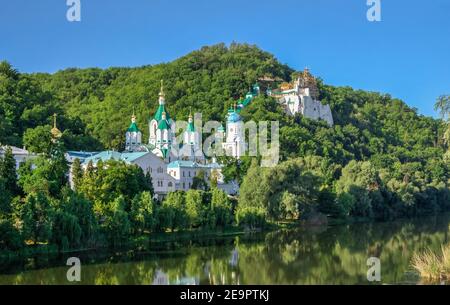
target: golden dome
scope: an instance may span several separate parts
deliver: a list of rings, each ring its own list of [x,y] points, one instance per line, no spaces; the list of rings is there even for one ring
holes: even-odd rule
[[[53,116],[54,120],[53,128],[51,129],[51,133],[54,139],[55,138],[60,138],[62,136],[62,132],[56,127],[56,116],[57,118],[56,112]]]
[[[280,87],[283,91],[292,89],[293,88],[292,84],[285,82],[283,83],[282,83]]]

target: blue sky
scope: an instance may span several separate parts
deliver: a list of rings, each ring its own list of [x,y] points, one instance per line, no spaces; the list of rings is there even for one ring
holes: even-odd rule
[[[355,88],[388,93],[403,100],[426,115],[436,115],[432,107],[437,96],[450,93],[450,0],[381,0],[383,21],[372,23],[366,20],[367,7],[366,0],[111,0],[81,0],[81,22],[68,22],[66,18],[66,0],[0,0],[0,60],[6,59],[22,72],[52,72],[69,67],[137,66],[170,61],[202,46],[223,42],[246,42],[255,44],[272,53],[281,61],[296,69],[302,69],[307,66],[328,84],[351,86]]]

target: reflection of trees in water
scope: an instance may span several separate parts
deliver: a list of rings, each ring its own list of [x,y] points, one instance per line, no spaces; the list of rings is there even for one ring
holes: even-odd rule
[[[366,283],[367,259],[372,256],[380,257],[382,265],[382,277],[385,283],[400,282],[404,280],[405,272],[410,269],[410,258],[416,250],[427,247],[437,248],[445,241],[448,230],[448,218],[438,223],[434,217],[423,221],[371,224],[359,224],[335,227],[321,233],[311,234],[304,230],[275,232],[267,234],[265,242],[262,247],[248,247],[242,243],[239,248],[242,259],[245,263],[240,265],[243,282],[268,284],[273,283],[294,284],[337,283]],[[252,262],[257,262],[263,268],[256,268]]]
[[[448,239],[449,217],[439,217],[418,221],[409,221],[390,223],[356,224],[332,227],[326,230],[282,230],[275,232],[222,239],[212,239],[201,242],[178,242],[145,254],[130,254],[106,258],[100,263],[82,266],[82,284],[152,284],[159,270],[164,273],[170,283],[181,283],[185,280],[193,279],[201,284],[341,284],[366,283],[367,259],[373,256],[381,258],[382,277],[383,283],[398,283],[405,280],[405,272],[410,270],[410,258],[414,252],[426,248],[437,249]],[[66,278],[67,266],[30,271],[21,274],[0,276],[0,284],[9,283],[41,283],[46,284],[67,283]],[[95,261],[95,257],[84,261]]]

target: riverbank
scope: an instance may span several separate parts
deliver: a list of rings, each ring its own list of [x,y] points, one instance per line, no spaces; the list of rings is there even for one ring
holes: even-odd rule
[[[413,255],[428,248],[437,254],[450,235],[450,214],[421,219],[384,222],[356,223],[323,227],[294,227],[270,231],[250,232],[233,228],[219,232],[177,232],[153,236],[152,242],[140,250],[110,249],[51,255],[39,255],[6,265],[1,264],[0,277],[0,284],[68,284],[66,274],[68,269],[66,262],[68,258],[74,256],[79,257],[82,263],[82,284],[151,284],[158,278],[165,277],[169,284],[189,283],[194,282],[200,284],[299,284],[303,285],[320,284],[412,284],[425,283],[413,269],[411,263]],[[372,256],[381,258],[382,268],[381,283],[368,283],[367,278],[367,259]]]
[[[435,283],[441,281],[445,281],[450,279],[450,244],[446,244],[441,247],[440,251],[433,251],[429,249],[423,252],[418,253],[414,254],[412,260],[412,264],[414,268],[420,275],[423,280],[428,282]]]
[[[318,216],[314,215],[313,220],[310,219],[298,221],[293,221],[269,222],[262,228],[246,228],[235,226],[230,226],[219,229],[196,229],[168,232],[158,232],[146,233],[140,236],[133,237],[127,242],[112,247],[105,244],[99,243],[94,246],[65,249],[64,250],[55,245],[44,244],[32,245],[27,245],[23,248],[16,251],[0,250],[0,262],[42,255],[53,255],[75,253],[80,253],[94,251],[150,251],[152,246],[164,243],[192,241],[197,241],[228,237],[235,237],[241,235],[263,233],[273,232],[278,230],[302,228],[304,229],[355,224],[374,223],[380,223],[367,218],[350,218],[342,219],[326,218],[326,221],[323,220],[324,215]],[[394,221],[400,221],[415,220],[415,217],[410,219],[398,219]]]
[[[100,244],[96,246],[75,248],[64,250],[60,249],[55,245],[43,244],[31,245],[27,245],[22,249],[15,251],[6,250],[0,251],[0,261],[19,259],[41,255],[51,255],[88,252],[97,250],[102,251],[115,251],[119,250],[124,251],[142,251],[149,250],[154,244],[173,242],[192,241],[204,239],[210,239],[228,237],[234,237],[240,235],[274,231],[279,229],[295,227],[295,222],[289,223],[281,223],[279,224],[271,223],[263,228],[251,229],[247,229],[232,226],[223,228],[219,230],[201,229],[170,232],[165,232],[147,233],[143,235],[135,237],[126,243],[123,243],[115,247],[111,247]]]

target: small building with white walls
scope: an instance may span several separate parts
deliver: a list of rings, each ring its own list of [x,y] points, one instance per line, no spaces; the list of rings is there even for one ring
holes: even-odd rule
[[[104,151],[85,159],[82,166],[85,170],[90,161],[95,167],[99,161],[106,162],[110,160],[122,161],[128,164],[137,165],[143,170],[145,174],[150,173],[155,194],[159,200],[163,198],[170,192],[177,190],[176,179],[167,174],[167,165],[162,159],[150,152],[126,152],[122,153],[111,151]]]
[[[206,164],[201,164],[190,161],[182,161],[178,160],[170,163],[167,167],[167,173],[176,180],[177,190],[181,190],[186,191],[192,188],[194,181],[194,179],[200,171],[203,171],[205,181],[209,187],[211,183],[211,177],[217,181],[217,187],[223,190],[229,195],[235,195],[239,193],[239,187],[237,183],[233,181],[227,184],[222,173],[222,166],[215,162]]]
[[[178,189],[186,191],[192,188],[193,183],[195,178],[200,171],[204,171],[204,176],[206,181],[210,181],[209,180],[211,173],[211,169],[207,165],[203,165],[192,161],[186,161],[178,160],[168,164],[167,169],[167,173],[177,181]]]
[[[12,154],[16,162],[16,170],[18,169],[20,165],[30,159],[36,158],[37,155],[31,153],[24,149],[13,146],[0,146],[0,158],[3,158],[5,154],[7,147],[10,147],[12,151]]]

